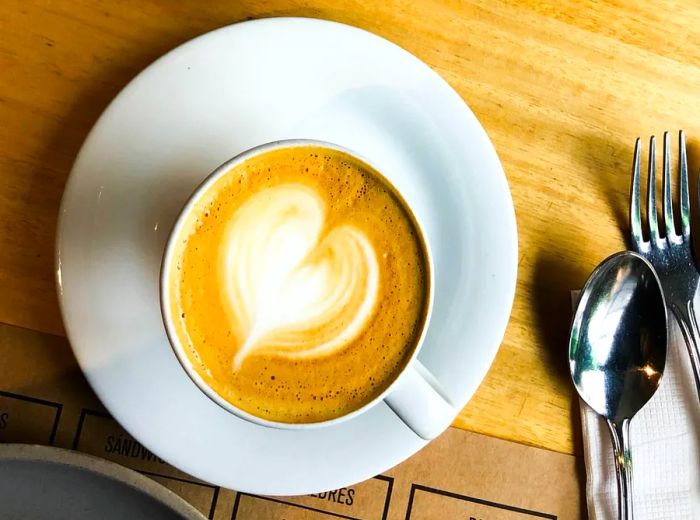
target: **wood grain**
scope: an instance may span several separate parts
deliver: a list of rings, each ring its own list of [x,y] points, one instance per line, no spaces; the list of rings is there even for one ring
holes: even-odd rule
[[[565,363],[566,339],[570,313],[568,290],[581,286],[591,269],[607,255],[622,248],[633,138],[684,127],[689,137],[691,166],[696,171],[700,154],[700,46],[700,9],[686,2],[510,1],[479,2],[426,0],[377,2],[276,0],[227,2],[101,1],[75,0],[53,1],[5,0],[0,3],[0,267],[0,322],[53,333],[63,332],[54,290],[53,246],[59,201],[74,157],[92,124],[113,96],[143,67],[171,48],[203,32],[249,18],[288,15],[326,18],[363,27],[399,44],[429,64],[451,84],[475,112],[492,139],[504,165],[516,207],[520,240],[519,277],[513,314],[501,349],[485,381],[455,423],[462,428],[563,452],[579,452],[577,412]]]

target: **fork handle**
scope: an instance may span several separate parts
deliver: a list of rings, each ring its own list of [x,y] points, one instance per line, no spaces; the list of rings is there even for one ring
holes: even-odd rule
[[[679,325],[683,335],[692,366],[698,398],[700,399],[700,333],[695,313],[693,300],[682,306],[674,303],[671,305],[671,309]]]

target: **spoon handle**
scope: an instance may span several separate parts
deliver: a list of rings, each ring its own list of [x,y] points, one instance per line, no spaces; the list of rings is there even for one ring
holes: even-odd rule
[[[618,492],[618,502],[619,520],[633,520],[632,472],[632,463],[630,451],[629,432],[630,419],[623,419],[621,422],[607,421],[612,437],[616,471]]]

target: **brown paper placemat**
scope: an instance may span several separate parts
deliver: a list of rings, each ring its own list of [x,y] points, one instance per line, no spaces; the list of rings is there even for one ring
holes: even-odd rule
[[[66,339],[0,324],[0,442],[37,443],[75,449],[105,458],[142,472],[182,496],[209,518],[219,520],[278,519],[292,520],[311,519],[452,519],[477,520],[584,519],[580,470],[577,460],[571,456],[525,446],[451,428],[414,457],[387,472],[359,484],[321,494],[295,497],[262,497],[221,488],[198,480],[168,465],[130,436],[105,410],[90,389],[76,363]]]

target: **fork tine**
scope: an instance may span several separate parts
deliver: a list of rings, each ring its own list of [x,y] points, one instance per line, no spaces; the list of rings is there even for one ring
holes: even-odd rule
[[[682,129],[679,133],[679,160],[680,182],[680,207],[681,229],[681,233],[683,237],[688,238],[690,234],[690,214],[689,191],[688,172],[686,151],[685,136]]]
[[[637,138],[635,144],[632,178],[632,183],[630,197],[630,210],[629,214],[631,235],[634,249],[640,250],[643,239],[640,208],[640,201],[641,197],[640,192],[640,169],[641,139]]]
[[[664,132],[663,143],[664,147],[663,154],[663,215],[665,226],[665,237],[677,237],[674,222],[671,187],[670,160],[670,147],[669,132]]]
[[[649,160],[648,171],[647,206],[647,218],[650,234],[650,239],[652,243],[656,243],[660,241],[656,203],[656,192],[655,157],[656,141],[655,136],[652,136],[650,140]]]

